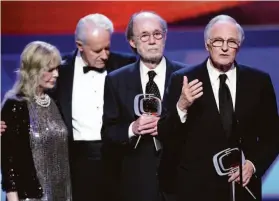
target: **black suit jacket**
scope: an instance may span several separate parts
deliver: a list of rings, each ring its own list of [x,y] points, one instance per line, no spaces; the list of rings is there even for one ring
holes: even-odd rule
[[[55,99],[60,110],[64,120],[69,132],[70,141],[73,140],[72,121],[72,95],[74,75],[75,60],[77,53],[77,49],[71,54],[63,57],[63,62],[59,69],[59,75],[56,86],[53,93]],[[128,64],[136,61],[136,57],[126,54],[121,53],[111,52],[108,60],[106,64],[106,68],[108,73],[112,71]]]
[[[245,66],[236,64],[237,75],[236,98],[235,112],[236,120],[236,124],[234,128],[234,134],[228,139],[225,135],[221,122],[217,106],[214,97],[205,61],[201,64],[188,69],[183,69],[173,74],[170,83],[164,105],[165,111],[163,116],[158,123],[158,130],[160,138],[166,143],[173,142],[175,157],[179,158],[177,189],[178,200],[229,200],[227,177],[219,177],[214,168],[212,160],[213,155],[226,148],[238,146],[239,139],[241,139],[241,143],[246,159],[252,161],[256,168],[256,172],[248,186],[252,189],[258,198],[261,199],[261,186],[260,181],[261,177],[278,154],[278,118],[275,93],[270,78],[267,74]],[[181,123],[176,107],[177,102],[180,96],[183,83],[183,76],[187,76],[189,82],[195,79],[199,79],[203,84],[203,95],[193,103],[187,112],[187,119],[185,123]],[[248,196],[243,199],[248,200],[251,198],[244,189],[241,196]]]
[[[20,199],[31,198],[35,198],[40,199],[43,195],[43,190],[38,178],[33,158],[32,153],[29,134],[30,132],[30,127],[29,112],[26,100],[20,100],[23,98],[20,96],[16,96],[10,98],[5,101],[1,111],[2,119],[8,126],[3,136],[1,136],[2,145],[1,149],[2,163],[1,169],[2,173],[2,189],[8,193],[9,192],[16,191]]]
[[[138,118],[135,114],[134,109],[134,99],[137,94],[143,94],[140,74],[139,61],[136,62],[113,72],[106,77],[104,99],[104,109],[102,133],[102,137],[104,144],[104,158],[111,162],[112,170],[109,172],[115,172],[112,180],[116,181],[114,186],[118,186],[120,184],[116,182],[128,177],[128,179],[133,180],[132,183],[139,182],[138,185],[141,186],[140,182],[136,179],[140,176],[135,172],[131,174],[132,169],[128,168],[134,162],[140,166],[140,163],[146,163],[147,160],[154,161],[150,158],[140,162],[142,158],[143,154],[139,153],[140,148],[135,150],[133,148],[137,138],[133,137],[129,140],[128,133],[128,129],[131,123]],[[166,59],[166,63],[167,67],[166,70],[165,89],[167,86],[171,73],[185,66],[176,62],[172,62]],[[139,196],[135,195],[130,196],[132,200],[150,199],[146,192],[146,198],[141,192]],[[128,190],[131,186],[124,187],[127,194],[132,194],[133,190]],[[149,182],[153,182],[152,177]],[[147,171],[145,176],[148,175]],[[114,170],[118,168],[118,171]],[[118,174],[122,172],[122,175]],[[131,176],[126,175],[135,175]]]

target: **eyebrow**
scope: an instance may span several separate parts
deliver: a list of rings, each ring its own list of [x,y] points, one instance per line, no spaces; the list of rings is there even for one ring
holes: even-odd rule
[[[161,32],[163,32],[163,30],[155,29],[155,30],[151,32],[145,31],[141,32],[141,34],[148,33]]]
[[[229,40],[234,40],[238,41],[238,39],[230,37],[231,38],[226,39]],[[221,37],[217,37],[215,38],[211,38],[214,39],[220,39],[225,40],[225,39]]]

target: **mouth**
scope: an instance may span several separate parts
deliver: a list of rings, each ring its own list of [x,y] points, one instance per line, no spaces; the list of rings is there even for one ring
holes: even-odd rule
[[[96,64],[98,65],[102,65],[100,66],[105,65],[105,61],[97,61]]]
[[[158,48],[150,48],[152,49],[148,49],[148,51],[153,52],[159,51],[158,50]]]
[[[229,57],[231,55],[225,54],[220,54],[221,57]]]
[[[53,85],[56,83],[56,80],[52,81],[49,81],[50,84]]]

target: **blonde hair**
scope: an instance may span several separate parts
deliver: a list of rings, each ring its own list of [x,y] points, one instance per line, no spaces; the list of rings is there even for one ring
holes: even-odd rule
[[[24,49],[21,55],[20,63],[20,67],[17,73],[17,78],[15,83],[12,89],[7,92],[4,99],[11,97],[16,97],[18,94],[22,98],[28,101],[35,96],[39,82],[43,72],[47,71],[51,67],[57,66],[61,64],[61,56],[59,50],[54,46],[48,43],[40,41],[35,41],[28,44]]]

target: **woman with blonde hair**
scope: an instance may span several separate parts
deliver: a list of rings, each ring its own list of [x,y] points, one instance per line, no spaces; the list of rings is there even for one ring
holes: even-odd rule
[[[35,41],[28,44],[23,51],[21,55],[21,62],[17,80],[12,89],[6,94],[1,113],[2,119],[8,126],[5,132],[8,133],[2,136],[2,189],[7,192],[7,197],[8,201],[28,200],[37,201],[71,201],[70,171],[69,170],[67,129],[62,119],[56,104],[46,92],[54,87],[58,74],[58,67],[61,62],[61,57],[57,48],[50,44],[39,41]]]

